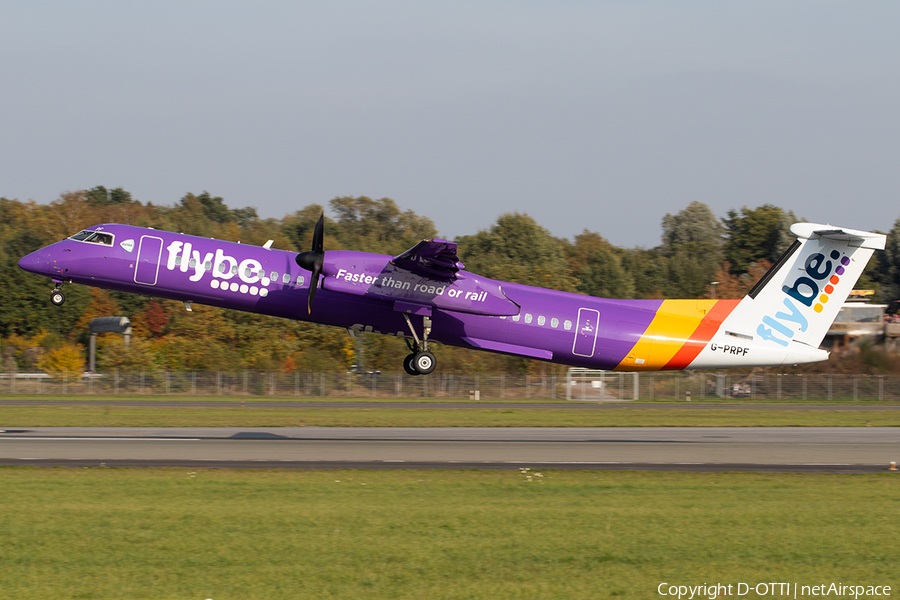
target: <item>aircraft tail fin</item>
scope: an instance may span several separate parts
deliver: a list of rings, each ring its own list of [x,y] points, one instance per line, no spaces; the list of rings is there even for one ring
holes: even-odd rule
[[[810,349],[817,349],[876,249],[885,249],[886,235],[811,223],[796,223],[790,229],[798,238],[752,289],[722,324],[725,329],[756,338],[776,349],[780,346],[790,352],[799,349],[795,343],[799,343]]]

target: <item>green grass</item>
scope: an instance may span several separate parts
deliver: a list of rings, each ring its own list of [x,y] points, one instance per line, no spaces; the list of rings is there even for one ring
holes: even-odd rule
[[[201,396],[181,395],[97,394],[0,394],[0,400],[20,402],[37,401],[43,402],[52,401],[56,402],[75,401],[162,402],[211,402],[240,404],[246,402],[257,403],[284,402],[323,403],[408,403],[412,404],[419,403],[441,404],[471,402],[468,398],[379,397],[317,396],[309,397],[287,396],[255,396],[205,395]],[[489,403],[518,404],[569,404],[570,402],[563,399],[485,399]],[[646,402],[656,402],[654,399]]]
[[[227,407],[109,406],[68,405],[61,402],[50,406],[0,406],[0,429],[12,427],[192,427],[197,426],[226,427],[338,426],[383,427],[516,427],[520,426],[557,427],[678,426],[863,426],[869,421],[872,426],[900,426],[900,411],[877,411],[854,406],[841,410],[791,409],[775,410],[683,409],[643,406],[594,410],[585,409],[473,408],[460,409],[436,408],[279,408],[255,405]]]
[[[18,394],[0,393],[0,401],[27,402],[31,401],[46,402],[102,401],[125,402],[210,402],[239,404],[248,402],[257,404],[273,402],[334,403],[366,403],[379,404],[383,403],[406,404],[426,403],[431,404],[477,403],[490,404],[555,404],[564,405],[581,404],[578,400],[568,401],[564,399],[532,398],[483,398],[478,402],[472,401],[467,397],[450,398],[418,397],[381,397],[373,398],[369,396],[270,396],[192,395],[86,394]],[[695,396],[692,404],[717,405],[771,406],[785,405],[867,407],[897,405],[898,401],[867,398],[855,400],[849,397],[835,397],[831,400],[810,396],[807,400],[793,399],[768,399],[699,397]],[[614,399],[605,400],[606,404],[626,404],[630,406],[648,406],[685,405],[684,397],[666,397],[644,398],[637,401],[618,402]],[[592,404],[592,400],[585,403]]]
[[[0,473],[0,598],[185,599],[378,598],[652,598],[660,582],[683,584],[790,581],[813,585],[830,582],[899,586],[896,557],[900,555],[900,477],[890,475],[697,474],[561,471],[536,472],[396,471],[273,471],[1,468]]]

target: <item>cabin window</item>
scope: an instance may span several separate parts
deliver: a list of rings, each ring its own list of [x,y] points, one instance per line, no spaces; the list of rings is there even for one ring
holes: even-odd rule
[[[273,282],[278,280],[278,273],[274,271],[273,270],[270,274],[270,280],[273,281]]]
[[[291,279],[290,275],[289,273],[285,273],[283,276],[282,281],[285,284],[289,284]]]
[[[298,275],[296,282],[298,286],[303,286],[305,282],[305,277],[302,275]]]
[[[533,318],[531,314],[530,313],[526,313],[525,318],[525,322],[526,324],[530,324],[531,323]]]
[[[233,275],[238,273],[238,267],[237,265],[233,265],[231,269],[231,272]]]
[[[544,316],[539,316],[538,319],[538,325],[540,326],[544,326],[546,322],[546,320]]]
[[[249,278],[253,276],[254,272],[253,270],[248,267],[247,266],[244,273],[245,277]]]
[[[558,327],[559,323],[559,319],[554,317],[554,318],[551,319],[551,327],[556,328]]]
[[[516,314],[518,315],[513,316],[512,319],[514,322],[518,322],[520,319],[521,318],[520,315]]]
[[[207,272],[208,271],[212,270],[212,262],[210,261],[206,261],[204,264],[204,268]]]
[[[191,258],[189,261],[189,268],[195,268],[196,266],[196,262],[197,262],[195,258]]]
[[[567,331],[571,330],[572,326],[572,321],[570,320],[566,320],[564,323],[564,329]]]
[[[265,271],[261,269],[258,272],[258,277],[261,279],[265,277]]]
[[[228,268],[225,262],[221,262],[219,266],[219,270],[222,274],[226,273]]]
[[[175,259],[175,264],[176,266],[180,266],[182,263],[182,255],[177,255]]]

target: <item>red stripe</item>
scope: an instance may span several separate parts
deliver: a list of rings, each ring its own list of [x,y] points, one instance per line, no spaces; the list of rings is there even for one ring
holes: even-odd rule
[[[717,300],[701,321],[692,335],[662,369],[669,370],[681,370],[688,366],[697,356],[716,332],[723,321],[733,310],[741,300]]]

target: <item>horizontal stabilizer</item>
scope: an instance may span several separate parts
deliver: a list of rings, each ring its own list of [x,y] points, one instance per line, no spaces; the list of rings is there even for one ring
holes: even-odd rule
[[[846,242],[848,246],[878,250],[885,250],[886,236],[882,234],[844,228],[837,228],[827,225],[808,223],[796,223],[789,228],[799,239],[811,239],[824,238],[830,240]]]

